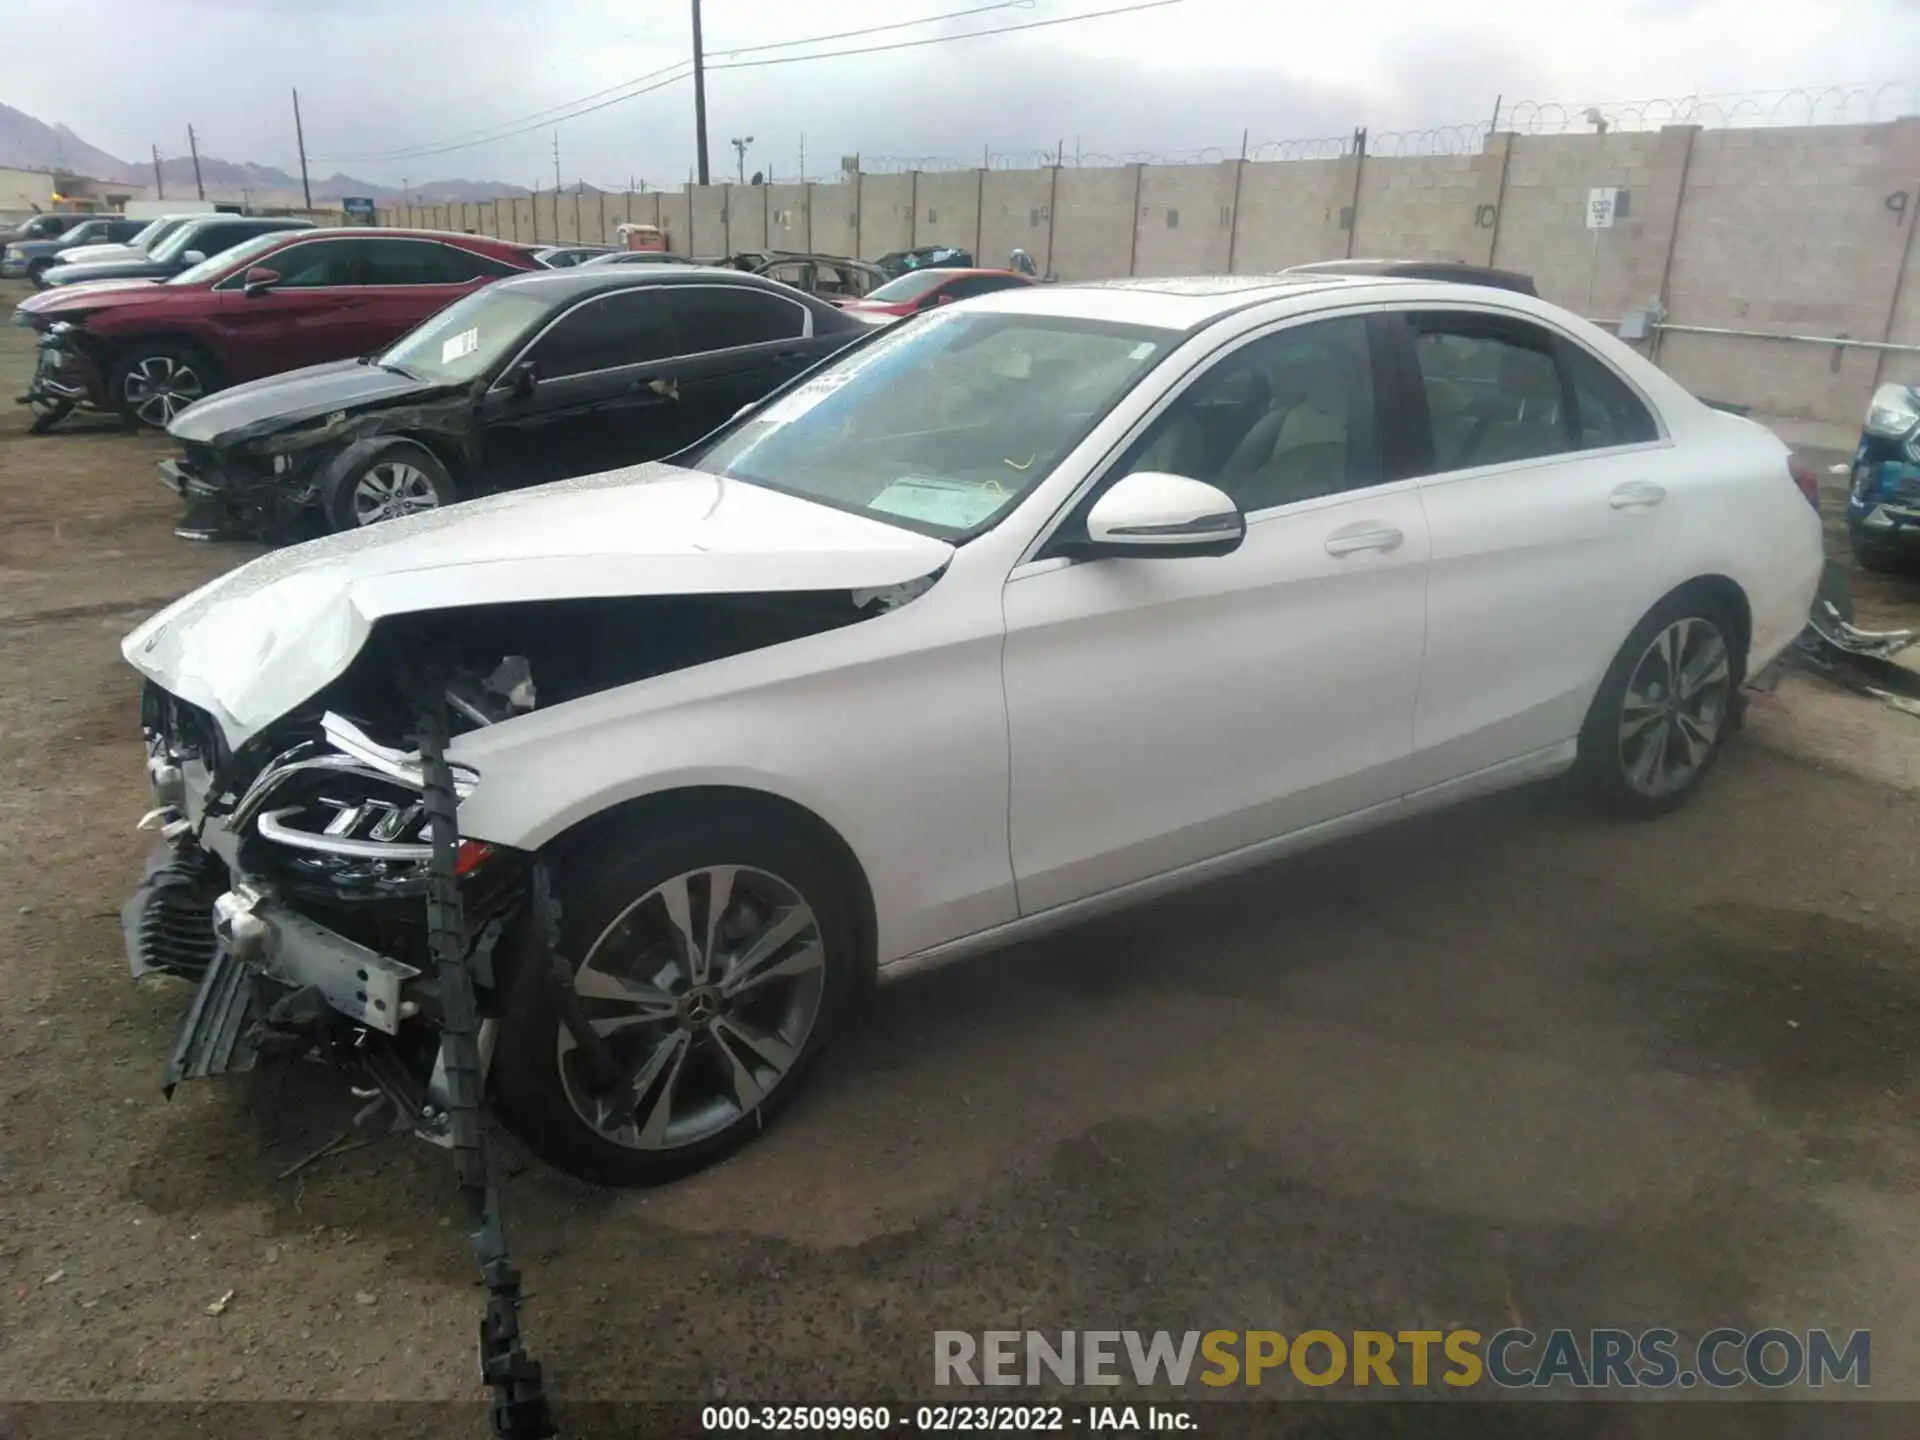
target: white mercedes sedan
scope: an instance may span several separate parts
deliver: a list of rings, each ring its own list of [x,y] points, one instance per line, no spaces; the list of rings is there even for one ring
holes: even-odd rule
[[[1697,790],[1738,717],[1741,686],[1802,629],[1823,561],[1811,480],[1764,428],[1705,406],[1614,338],[1553,305],[1509,291],[1430,281],[1302,275],[1029,287],[959,304],[872,334],[668,462],[477,501],[258,559],[153,617],[124,646],[147,680],[143,715],[163,843],[125,914],[131,961],[200,985],[174,1055],[173,1078],[246,1068],[292,1044],[365,1071],[425,1133],[445,1122],[449,966],[472,977],[490,1096],[527,1144],[567,1171],[609,1183],[650,1183],[699,1167],[750,1137],[783,1105],[872,976],[963,956],[1418,811],[1571,770],[1596,798],[1627,816],[1656,816]],[[712,366],[783,341],[740,334]]]

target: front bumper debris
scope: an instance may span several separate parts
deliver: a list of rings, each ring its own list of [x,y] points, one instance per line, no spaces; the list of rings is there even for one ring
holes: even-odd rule
[[[259,1060],[263,1028],[274,999],[266,982],[250,965],[221,948],[208,966],[189,1012],[179,1032],[163,1078],[163,1090],[169,1099],[181,1080],[254,1070]]]

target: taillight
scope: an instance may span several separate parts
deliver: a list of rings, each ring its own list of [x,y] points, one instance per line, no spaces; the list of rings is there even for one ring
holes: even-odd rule
[[[1789,458],[1788,467],[1791,478],[1806,500],[1818,514],[1820,506],[1818,474],[1815,468],[1797,454]]]

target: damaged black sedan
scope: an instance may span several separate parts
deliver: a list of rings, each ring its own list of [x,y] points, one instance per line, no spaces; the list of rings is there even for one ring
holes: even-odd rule
[[[286,539],[315,531],[348,531],[486,493],[612,469],[672,454],[867,330],[835,307],[758,277],[715,268],[594,266],[507,279],[457,301],[376,355],[306,368],[230,389],[183,410],[168,428],[183,454],[160,464],[162,480],[188,504],[179,534],[197,540],[245,533]]]

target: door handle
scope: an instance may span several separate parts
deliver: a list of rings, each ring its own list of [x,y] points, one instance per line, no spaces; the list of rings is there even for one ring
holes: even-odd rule
[[[1391,552],[1402,544],[1404,537],[1400,529],[1371,522],[1361,522],[1333,532],[1324,542],[1324,548],[1331,556],[1340,557],[1363,551]]]
[[[1608,500],[1611,507],[1617,509],[1644,508],[1656,505],[1664,499],[1666,492],[1662,486],[1647,481],[1630,481],[1617,486],[1609,495]]]

